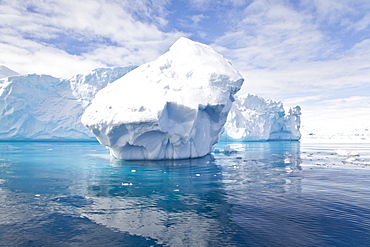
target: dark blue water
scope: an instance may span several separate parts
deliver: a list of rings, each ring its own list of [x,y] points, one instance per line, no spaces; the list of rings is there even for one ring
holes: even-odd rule
[[[174,161],[136,162],[120,161],[109,157],[108,151],[97,143],[0,142],[0,246],[370,246],[370,147],[366,144],[302,144],[298,142],[275,142],[235,143],[230,146],[238,151],[230,154],[217,153],[198,159]],[[350,151],[357,151],[361,155],[352,158],[339,156],[334,151],[342,147]],[[219,143],[218,148],[222,150],[225,143]]]

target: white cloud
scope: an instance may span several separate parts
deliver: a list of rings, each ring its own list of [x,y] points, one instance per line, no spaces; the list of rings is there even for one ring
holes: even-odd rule
[[[162,31],[167,24],[166,17],[167,13],[165,7],[168,1],[164,0],[154,2],[147,0],[138,1],[94,0],[69,0],[59,1],[53,0],[39,1],[28,0],[24,1],[2,1],[0,5],[0,18],[5,21],[0,24],[0,63],[21,73],[45,73],[57,76],[63,76],[83,72],[88,69],[110,65],[140,64],[154,59],[163,52],[178,38],[184,34],[175,30],[168,32]]]
[[[369,51],[370,39],[350,40],[355,44],[349,49],[343,49],[344,45],[335,37],[329,35],[327,23],[341,20],[340,16],[347,20],[347,26],[339,29],[344,33],[350,25],[349,21],[350,15],[356,12],[353,6],[347,1],[334,1],[315,1],[312,6],[308,2],[296,7],[287,1],[278,1],[256,0],[244,9],[242,18],[236,21],[235,28],[216,40],[212,46],[232,61],[235,67],[239,69],[245,78],[245,85],[242,90],[253,93],[270,95],[289,94],[303,92],[314,92],[320,90],[326,90],[370,82],[370,56]],[[333,26],[331,32],[340,27]],[[328,6],[331,10],[325,10]]]
[[[302,106],[302,132],[316,131],[327,132],[347,131],[357,128],[369,128],[370,118],[370,97],[362,96],[370,83],[370,34],[367,30],[369,23],[370,2],[362,0],[358,1],[350,1],[344,0],[334,1],[324,0],[295,2],[282,0],[271,1],[267,0],[256,0],[242,10],[240,18],[235,18],[234,26],[212,44],[215,49],[231,60],[233,64],[244,76],[245,82],[240,93],[248,92],[277,100],[282,100],[286,108],[298,105]],[[346,88],[353,88],[344,94]]]
[[[251,0],[188,0],[187,3],[188,1],[190,7],[197,10],[204,11],[212,9],[219,6],[229,6],[238,7],[247,5],[250,1]]]

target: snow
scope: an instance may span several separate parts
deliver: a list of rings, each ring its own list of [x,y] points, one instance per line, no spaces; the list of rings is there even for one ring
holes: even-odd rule
[[[173,44],[169,50],[155,61],[142,65],[97,93],[94,99],[83,115],[81,120],[94,134],[100,143],[108,147],[115,158],[130,160],[147,159],[153,160],[166,159],[177,159],[201,157],[211,152],[214,145],[218,142],[229,111],[233,101],[233,96],[240,88],[244,80],[237,70],[232,67],[230,63],[208,46],[185,38],[181,38]]]
[[[70,78],[57,78],[47,75],[38,75],[34,74],[28,75],[14,76],[0,79],[0,140],[61,140],[66,141],[74,140],[83,141],[96,139],[80,122],[80,118],[85,108],[96,92],[114,80],[122,76],[135,67],[117,67],[115,68],[104,68],[94,70],[85,74],[77,75]]]
[[[7,66],[0,65],[0,78],[6,78],[6,77],[19,75],[20,74],[16,72],[6,67]]]
[[[300,120],[301,110],[299,106],[297,106],[289,110],[288,114],[286,114],[282,103],[269,99],[265,99],[257,95],[246,94],[235,96],[235,101],[230,111],[225,127],[225,131],[222,137],[222,140],[227,141],[257,141],[280,140],[299,140],[301,136],[299,129],[300,127]]]

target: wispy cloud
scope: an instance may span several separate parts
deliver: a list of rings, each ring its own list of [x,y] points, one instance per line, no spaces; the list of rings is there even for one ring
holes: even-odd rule
[[[176,39],[184,34],[175,30],[164,32],[167,22],[166,17],[167,13],[165,7],[167,1],[159,1],[155,4],[148,0],[136,1],[71,0],[59,1],[47,0],[41,1],[24,0],[26,1],[2,1],[0,7],[0,13],[2,21],[0,25],[0,63],[23,73],[35,72],[40,73],[47,73],[57,76],[76,73],[85,70],[103,66],[112,65],[140,64],[154,59],[168,48]]]
[[[302,123],[306,126],[317,126],[322,123],[330,126],[339,122],[351,126],[370,121],[365,113],[370,111],[368,94],[370,82],[370,4],[369,0],[302,0],[298,1],[284,0],[140,0],[135,1],[129,0],[1,0],[0,5],[0,63],[20,73],[44,73],[56,76],[65,76],[104,66],[139,65],[157,58],[161,54],[180,36],[187,36],[201,42],[209,44],[231,61],[236,68],[244,75],[245,81],[241,93],[249,92],[282,101],[288,106],[299,104],[303,107]]]
[[[117,65],[140,64],[154,59],[166,50],[179,36],[186,36],[210,43],[217,50],[232,61],[235,67],[239,69],[245,78],[244,92],[250,92],[270,96],[306,92],[316,92],[369,82],[370,74],[370,31],[370,3],[366,0],[351,1],[345,0],[303,0],[299,1],[277,0],[232,0],[222,1],[200,0],[182,1],[160,0],[156,1],[146,0],[135,1],[125,0],[47,0],[43,1],[25,0],[2,0],[0,4],[0,63],[22,73],[48,73],[56,76],[76,73],[97,67]]]
[[[241,71],[246,80],[244,90],[256,93],[275,94],[288,94],[294,92],[304,92],[335,88],[370,82],[369,53],[370,37],[369,33],[360,38],[346,36],[356,31],[355,27],[368,25],[366,15],[359,19],[358,12],[366,13],[365,9],[370,10],[370,4],[366,1],[360,1],[353,3],[346,1],[304,1],[293,4],[288,1],[278,1],[256,0],[244,9],[241,17],[237,22],[233,29],[215,41],[214,47],[232,60],[234,65]],[[356,8],[362,7],[361,11]]]

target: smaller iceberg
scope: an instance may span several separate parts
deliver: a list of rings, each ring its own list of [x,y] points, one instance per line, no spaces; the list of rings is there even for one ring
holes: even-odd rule
[[[208,46],[185,38],[181,38],[170,47],[169,51],[162,55],[155,61],[142,65],[98,92],[89,107],[87,107],[81,119],[82,123],[91,130],[101,144],[107,146],[114,157],[127,160],[147,160],[180,159],[201,157],[211,152],[214,146],[219,140],[236,92],[240,89],[244,80],[237,70],[232,67],[230,63]]]
[[[250,94],[236,96],[232,107],[230,111],[222,138],[223,141],[258,141],[281,140],[298,140],[301,138],[300,127],[300,122],[301,108],[297,106],[289,110],[288,114],[286,114],[282,103],[269,99],[265,99],[259,96]]]

